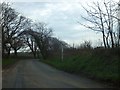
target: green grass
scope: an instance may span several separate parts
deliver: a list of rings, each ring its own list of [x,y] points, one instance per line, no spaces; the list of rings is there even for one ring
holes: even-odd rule
[[[89,77],[94,78],[100,80],[107,81],[111,82],[116,83],[120,82],[118,66],[120,65],[119,60],[119,55],[115,53],[111,52],[98,51],[92,52],[91,53],[87,52],[85,53],[87,54],[77,54],[72,56],[66,57],[65,56],[63,63],[60,59],[56,58],[51,59],[42,61],[57,68],[58,69],[60,69],[68,72],[77,74],[81,74],[81,73]]]
[[[8,57],[6,54],[3,58],[2,61],[2,67],[5,68],[12,65],[18,61],[20,60],[29,59],[33,59],[34,58],[32,54],[30,53],[24,53],[20,52],[20,54],[19,52],[17,56],[14,55],[14,53],[10,53],[12,54]]]
[[[5,58],[7,59],[2,59],[2,67],[5,68],[12,65],[16,62],[18,62],[14,59],[10,58]]]

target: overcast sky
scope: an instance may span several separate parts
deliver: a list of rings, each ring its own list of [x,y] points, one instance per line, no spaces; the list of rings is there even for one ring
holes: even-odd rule
[[[86,16],[86,13],[81,6],[81,5],[86,6],[86,3],[88,3],[88,4],[94,1],[98,1],[96,0],[30,0],[26,1],[22,0],[12,0],[12,4],[11,4],[13,8],[15,8],[18,12],[31,19],[34,21],[38,22],[38,21],[42,22],[46,22],[49,26],[50,27],[52,27],[54,32],[54,36],[55,36],[60,39],[67,42],[67,43],[72,45],[74,42],[77,46],[78,45],[86,40],[91,40],[93,44],[93,45],[97,45],[101,43],[98,42],[103,39],[100,38],[102,37],[100,33],[89,30],[77,23],[77,21],[84,22],[85,24],[85,21],[79,16],[82,15]]]

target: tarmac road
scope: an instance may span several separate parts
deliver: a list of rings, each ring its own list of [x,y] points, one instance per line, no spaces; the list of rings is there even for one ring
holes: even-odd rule
[[[3,70],[2,75],[3,73],[2,83],[3,88],[105,88],[106,86],[99,83],[90,79],[85,78],[75,75],[70,74],[56,69],[39,61],[35,59],[30,59],[32,60],[20,60],[17,64],[10,68],[6,70]]]

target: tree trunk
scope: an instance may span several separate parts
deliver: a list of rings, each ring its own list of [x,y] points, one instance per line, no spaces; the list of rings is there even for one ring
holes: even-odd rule
[[[3,28],[5,27],[2,27],[2,57],[4,57],[5,51],[5,46],[4,39],[4,35]]]
[[[36,52],[33,52],[34,58],[36,58]]]
[[[10,54],[10,47],[8,50],[7,56],[8,55],[9,58]]]
[[[5,48],[2,42],[2,57],[4,57],[5,53]]]
[[[114,48],[114,44],[113,35],[111,31],[110,34],[111,38],[112,48]]]
[[[104,31],[102,32],[103,36],[103,42],[106,49],[106,47],[105,36]]]
[[[108,41],[108,37],[106,37],[106,42],[107,48],[110,48]]]
[[[45,50],[46,49],[41,48],[40,53],[41,51],[42,58],[45,59],[47,58],[47,54]]]
[[[120,45],[120,21],[118,21],[118,48]]]
[[[14,49],[14,55],[17,56],[17,51],[18,50]]]

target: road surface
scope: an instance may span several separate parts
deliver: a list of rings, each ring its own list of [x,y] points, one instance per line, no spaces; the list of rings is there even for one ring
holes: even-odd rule
[[[3,70],[3,88],[103,88],[107,87],[97,82],[93,81],[89,79],[84,78],[79,76],[73,75],[70,74],[56,69],[50,66],[38,61],[39,60],[32,59],[34,60],[20,60],[17,64],[6,70]]]

